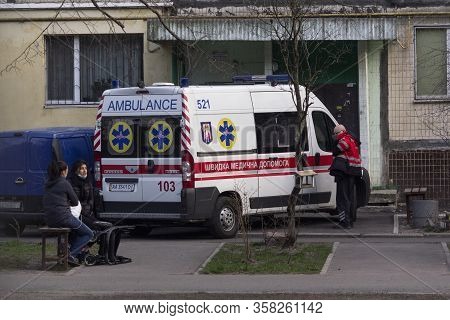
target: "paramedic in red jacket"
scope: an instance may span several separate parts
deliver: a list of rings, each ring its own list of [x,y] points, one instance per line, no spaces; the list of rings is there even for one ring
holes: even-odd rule
[[[334,176],[337,185],[336,198],[336,205],[339,218],[339,223],[341,227],[349,229],[353,227],[353,219],[351,214],[351,210],[354,199],[353,195],[354,191],[355,177],[359,177],[361,174],[361,160],[359,152],[359,140],[350,134],[343,125],[337,125],[334,129],[334,138],[336,141],[336,146],[333,151],[333,155],[335,156],[333,163],[330,169],[330,174]]]

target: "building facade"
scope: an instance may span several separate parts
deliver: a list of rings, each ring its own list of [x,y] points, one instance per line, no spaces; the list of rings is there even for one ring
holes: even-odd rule
[[[90,1],[43,1],[39,0],[23,1],[2,1],[0,3],[0,88],[1,130],[9,130],[55,126],[94,126],[97,105],[103,90],[111,87],[112,80],[119,80],[122,86],[135,86],[139,80],[154,81],[169,81],[165,77],[171,75],[171,50],[167,48],[154,52],[149,48],[147,38],[147,19],[155,15],[136,1],[132,2],[115,1],[105,5],[99,1],[100,8],[122,23],[123,28],[93,6]],[[163,13],[166,9],[166,3],[154,3],[154,7]]]

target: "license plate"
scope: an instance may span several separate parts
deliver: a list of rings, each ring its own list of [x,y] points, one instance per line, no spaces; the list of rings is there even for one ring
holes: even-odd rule
[[[21,209],[21,205],[22,205],[20,201],[0,201],[0,209],[13,209],[17,210]]]
[[[111,183],[109,186],[109,191],[112,192],[134,192],[135,188],[135,184],[131,183]]]

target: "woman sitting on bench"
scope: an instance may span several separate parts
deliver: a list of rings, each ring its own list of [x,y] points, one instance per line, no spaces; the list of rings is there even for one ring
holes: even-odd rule
[[[78,206],[78,199],[71,185],[66,179],[68,172],[68,165],[63,161],[52,161],[48,168],[48,180],[45,185],[45,190],[43,198],[43,205],[46,217],[46,221],[49,227],[60,228],[71,228],[69,236],[70,254],[68,258],[69,265],[78,266],[79,264],[77,257],[81,254],[82,250],[93,237],[93,233],[91,229],[81,221],[73,216],[69,206]]]
[[[81,213],[80,218],[90,229],[94,231],[95,236],[93,240],[99,244],[99,251],[97,255],[93,255],[86,250],[79,254],[79,261],[88,265],[102,263],[114,264],[119,263],[130,262],[130,259],[117,256],[117,252],[121,238],[121,232],[125,227],[112,226],[112,223],[98,220],[94,213],[94,190],[93,185],[89,176],[89,169],[85,160],[78,160],[73,165],[68,179],[81,204]]]

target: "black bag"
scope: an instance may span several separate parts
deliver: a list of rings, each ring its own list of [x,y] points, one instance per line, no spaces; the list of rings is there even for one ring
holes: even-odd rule
[[[336,176],[346,174],[348,173],[349,166],[348,161],[347,159],[340,157],[335,157],[333,160],[331,167],[329,168],[331,177],[332,176]]]

